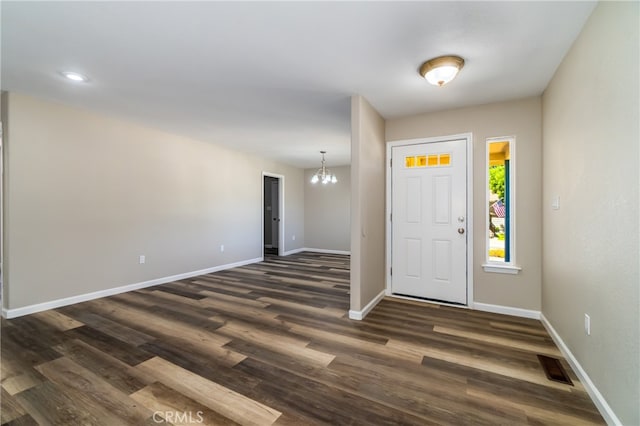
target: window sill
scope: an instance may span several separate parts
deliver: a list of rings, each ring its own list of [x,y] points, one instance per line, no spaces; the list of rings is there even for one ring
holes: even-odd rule
[[[512,265],[505,265],[487,264],[483,264],[482,266],[485,272],[495,273],[510,274],[518,274],[522,268]]]

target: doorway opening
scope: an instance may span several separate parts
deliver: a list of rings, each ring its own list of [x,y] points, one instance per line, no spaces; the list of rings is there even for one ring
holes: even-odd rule
[[[263,173],[263,192],[263,228],[262,237],[263,257],[270,256],[280,256],[284,250],[283,244],[284,238],[284,198],[283,194],[284,186],[284,176],[267,173]]]

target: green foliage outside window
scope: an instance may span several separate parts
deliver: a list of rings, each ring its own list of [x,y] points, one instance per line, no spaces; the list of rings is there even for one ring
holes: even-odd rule
[[[497,195],[502,202],[506,201],[505,200],[505,169],[504,165],[499,165],[495,166],[491,166],[489,169],[489,184],[491,192]]]

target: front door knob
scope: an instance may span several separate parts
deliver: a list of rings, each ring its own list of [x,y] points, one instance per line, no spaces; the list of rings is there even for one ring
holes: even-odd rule
[[[464,228],[458,228],[458,233],[460,234],[464,234],[465,230]]]

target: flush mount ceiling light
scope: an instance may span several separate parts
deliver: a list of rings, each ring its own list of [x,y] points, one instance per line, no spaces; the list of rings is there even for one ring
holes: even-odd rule
[[[463,67],[465,62],[461,57],[455,56],[441,56],[429,60],[422,64],[420,68],[420,74],[431,84],[439,86],[443,86],[455,78],[458,73]]]
[[[61,72],[61,74],[68,79],[77,82],[87,82],[89,79],[85,76],[79,73],[70,71],[65,71]]]
[[[312,177],[310,182],[313,184],[320,182],[323,184],[332,183],[337,183],[337,177],[333,174],[326,168],[325,163],[325,157],[326,151],[319,151],[322,155],[322,165]]]

